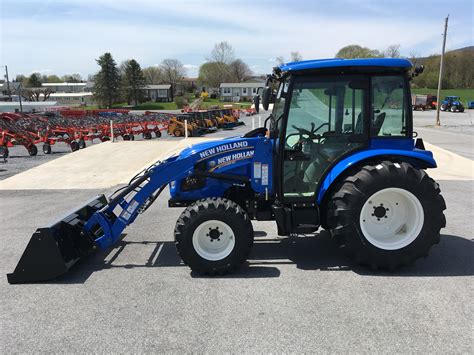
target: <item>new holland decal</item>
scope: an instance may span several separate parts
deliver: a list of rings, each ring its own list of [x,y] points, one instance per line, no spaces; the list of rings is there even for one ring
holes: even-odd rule
[[[254,150],[250,150],[248,151],[238,152],[218,158],[216,162],[212,161],[209,165],[213,167],[209,171],[214,171],[215,169],[230,165],[235,163],[238,161],[253,158],[254,154]]]
[[[231,151],[247,149],[248,145],[248,141],[238,141],[240,142],[229,143],[208,149],[204,151],[199,153],[200,155],[201,160],[212,157],[212,156],[223,153],[229,151]]]

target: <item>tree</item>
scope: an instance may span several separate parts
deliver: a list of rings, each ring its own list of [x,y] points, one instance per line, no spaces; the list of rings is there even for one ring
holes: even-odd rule
[[[83,80],[81,75],[77,73],[73,74],[68,74],[63,76],[62,79],[64,82],[77,83],[82,82]]]
[[[111,108],[114,101],[119,98],[120,90],[120,75],[115,61],[110,53],[106,52],[96,60],[97,64],[101,67],[100,71],[94,76],[94,83],[93,92],[95,99]]]
[[[36,88],[37,87],[41,87],[41,83],[42,85],[40,78],[41,77],[39,73],[32,73],[28,79],[28,87]]]
[[[253,73],[249,67],[245,62],[240,59],[236,59],[229,64],[229,70],[233,81],[238,82],[242,82],[246,80],[253,75]]]
[[[291,52],[291,61],[294,62],[298,62],[303,60],[302,55],[297,51],[293,52]]]
[[[415,68],[419,63],[419,55],[416,51],[412,51],[409,55],[409,59]]]
[[[223,63],[211,62],[206,62],[200,66],[199,70],[199,74],[198,81],[203,84],[215,90],[218,89],[221,83],[228,82],[232,81],[229,74],[230,73],[229,66]]]
[[[463,88],[472,88],[474,85],[474,67],[470,64],[474,62],[474,50],[463,50],[461,51],[452,51],[446,53],[444,61],[444,71],[442,83],[442,89]],[[423,64],[425,68],[423,73],[413,79],[413,85],[416,87],[433,89],[437,88],[440,62],[440,55],[432,55],[425,58],[418,58],[417,64]]]
[[[282,65],[286,62],[285,61],[283,56],[277,56],[275,59],[276,62],[278,66]]]
[[[145,85],[145,78],[139,64],[136,60],[132,59],[127,62],[125,66],[124,73],[124,87],[127,99],[129,100],[133,100],[135,107],[143,98],[143,90],[142,90]]]
[[[58,76],[53,74],[54,75],[51,75],[47,76],[45,82],[50,83],[60,83],[62,81]]]
[[[224,41],[216,44],[215,45],[208,58],[206,59],[210,62],[222,63],[228,65],[233,61],[234,61],[234,49],[228,42]]]
[[[400,45],[398,44],[393,44],[395,45],[390,45],[383,53],[384,57],[391,58],[400,58],[400,53],[399,48],[400,50]]]
[[[358,45],[349,45],[347,46],[342,48],[337,52],[336,57],[339,58],[351,59],[356,58],[377,58],[382,57],[382,54],[377,50],[373,50],[366,47],[362,47]]]
[[[163,83],[163,74],[161,70],[158,66],[150,66],[152,67],[147,67],[142,70],[147,84],[159,84]]]
[[[172,85],[172,94],[174,95],[176,89],[176,85],[186,74],[186,70],[183,65],[179,60],[175,59],[165,59],[160,65],[160,69],[163,75],[163,81],[167,83]]]
[[[41,89],[43,88],[26,88],[21,90],[21,95],[25,100],[30,101],[47,101],[53,91],[49,88]],[[19,93],[20,90],[17,90],[18,95]]]

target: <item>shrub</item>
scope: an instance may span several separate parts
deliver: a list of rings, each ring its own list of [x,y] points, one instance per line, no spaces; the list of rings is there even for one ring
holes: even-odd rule
[[[205,102],[208,98],[209,96],[209,94],[207,92],[202,92],[200,96]]]
[[[179,109],[180,109],[187,105],[188,103],[188,101],[182,96],[176,96],[174,99],[174,101]]]

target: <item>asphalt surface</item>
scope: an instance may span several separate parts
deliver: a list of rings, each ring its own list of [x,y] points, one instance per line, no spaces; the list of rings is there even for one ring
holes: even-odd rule
[[[474,187],[472,181],[439,181],[447,206],[447,227],[442,230],[441,243],[433,247],[429,257],[394,273],[374,272],[354,265],[343,257],[325,232],[318,233],[315,237],[279,238],[273,222],[254,222],[256,241],[248,264],[234,275],[214,278],[200,277],[181,264],[174,249],[173,238],[174,225],[182,209],[167,209],[167,197],[165,193],[127,229],[123,240],[111,251],[94,255],[80,263],[65,277],[47,284],[9,285],[4,276],[0,278],[0,353],[77,353],[81,352],[128,353],[155,352],[192,353],[270,353],[326,352],[336,353],[472,353],[473,345],[474,250],[473,245],[474,215]],[[1,223],[0,276],[12,272],[33,231],[101,191],[91,190],[0,191]],[[215,135],[234,135],[246,129],[242,128],[231,132],[220,132]],[[461,150],[452,140],[444,143]],[[426,140],[432,130],[428,126]]]

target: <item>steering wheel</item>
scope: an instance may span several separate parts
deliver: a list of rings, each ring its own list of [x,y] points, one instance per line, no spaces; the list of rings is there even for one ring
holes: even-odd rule
[[[322,124],[316,128],[314,122],[311,122],[311,130],[309,130],[292,125],[292,129],[293,128],[299,132],[302,139],[303,134],[308,135],[311,140],[317,139],[319,140],[321,136],[318,134],[315,133],[321,129],[321,128],[325,126],[329,126],[329,122],[328,124],[327,122]]]

